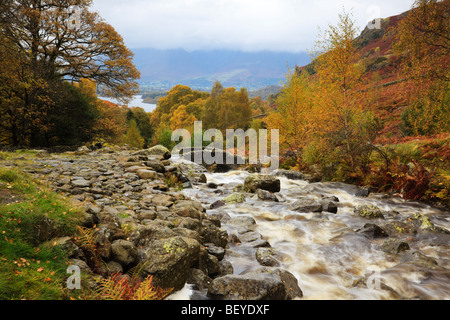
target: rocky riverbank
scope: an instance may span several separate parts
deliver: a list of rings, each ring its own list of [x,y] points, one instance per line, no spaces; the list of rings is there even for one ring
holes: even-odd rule
[[[82,227],[95,234],[96,246],[101,263],[94,266],[85,253],[72,238],[60,238],[51,240],[68,249],[72,264],[81,267],[85,284],[95,288],[101,278],[120,272],[125,275],[139,267],[142,277],[153,276],[154,284],[162,288],[171,288],[176,291],[181,289],[188,283],[212,298],[247,299],[292,299],[302,294],[294,276],[285,270],[265,267],[244,275],[234,275],[231,263],[224,259],[229,239],[227,231],[223,229],[220,217],[208,214],[207,209],[199,201],[187,198],[179,191],[184,188],[192,188],[192,184],[206,184],[205,169],[199,166],[171,162],[168,149],[158,146],[147,150],[134,151],[103,148],[93,151],[86,148],[60,154],[50,154],[44,151],[34,151],[32,159],[21,157],[1,163],[6,166],[19,166],[26,172],[47,184],[52,189],[71,199],[85,209],[87,215]],[[248,240],[242,239],[256,245],[264,246],[269,245],[257,234],[248,234]],[[52,227],[48,226],[45,237],[52,238]]]
[[[449,229],[436,226],[427,215],[415,212],[413,205],[409,207],[413,212],[398,212],[368,204],[356,205],[334,195],[316,189],[321,184],[308,184],[301,173],[280,170],[269,176],[248,173],[238,182],[208,181],[209,173],[204,167],[193,163],[171,159],[167,149],[158,146],[147,150],[134,150],[103,148],[96,150],[82,148],[75,152],[53,154],[43,151],[34,151],[31,157],[18,157],[0,162],[4,166],[17,166],[84,208],[86,212],[82,230],[95,236],[95,252],[101,263],[92,263],[92,257],[72,238],[53,238],[51,220],[41,235],[68,249],[72,265],[78,265],[83,271],[83,284],[95,288],[101,279],[116,273],[125,274],[139,270],[141,277],[153,276],[154,284],[162,288],[171,288],[176,292],[188,286],[195,292],[193,298],[256,300],[261,299],[295,299],[304,297],[304,284],[311,292],[306,280],[311,274],[326,277],[331,271],[318,260],[319,265],[308,266],[311,262],[293,256],[308,254],[314,250],[332,260],[347,259],[342,270],[338,270],[337,277],[344,275],[354,282],[346,285],[350,288],[367,288],[368,276],[359,276],[362,266],[352,266],[351,255],[366,254],[369,247],[370,254],[387,261],[387,274],[399,268],[409,268],[450,282],[449,259],[445,254],[436,258],[449,247]],[[342,185],[354,198],[366,199],[370,192],[352,186]],[[389,293],[390,297],[412,298],[399,289],[383,283],[383,290]],[[277,228],[286,234],[278,234],[273,240],[261,231]],[[281,186],[289,181],[307,184],[287,190]],[[320,236],[329,229],[325,240],[316,241],[312,231]],[[422,249],[436,248],[431,257],[426,255]],[[310,268],[305,273],[293,272],[301,267]],[[333,256],[344,249],[346,255]],[[308,241],[313,241],[311,248],[304,246]]]

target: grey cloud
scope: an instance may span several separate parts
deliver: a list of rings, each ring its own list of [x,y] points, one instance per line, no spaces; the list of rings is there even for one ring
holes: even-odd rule
[[[133,48],[148,47],[163,49],[182,48],[187,50],[206,49],[231,49],[251,51],[265,50],[298,52],[310,49],[316,39],[319,27],[324,28],[329,24],[334,24],[343,8],[347,11],[352,11],[361,30],[376,14],[383,18],[409,10],[412,5],[413,0],[380,0],[376,1],[328,0],[307,1],[303,0],[127,0],[94,0],[94,9],[123,35],[128,46]]]

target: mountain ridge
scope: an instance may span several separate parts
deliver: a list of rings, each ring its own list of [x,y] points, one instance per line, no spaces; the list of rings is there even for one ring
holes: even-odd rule
[[[272,85],[280,85],[285,78],[289,68],[294,69],[298,65],[304,65],[310,62],[310,58],[307,52],[294,53],[269,51],[251,52],[224,50],[195,51],[189,52],[182,49],[163,50],[148,48],[132,49],[135,53],[134,62],[141,73],[140,86],[144,89],[169,89],[178,84],[186,85],[195,89],[210,89],[216,80],[220,81],[225,87],[244,87],[250,90],[257,90]]]

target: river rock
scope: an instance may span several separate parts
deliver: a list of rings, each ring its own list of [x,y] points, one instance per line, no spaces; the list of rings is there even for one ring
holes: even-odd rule
[[[70,183],[75,187],[82,188],[86,188],[90,187],[92,183],[90,181],[83,179],[76,179],[78,180],[74,180]]]
[[[136,173],[139,177],[140,179],[147,180],[155,180],[159,178],[159,176],[157,172],[152,170],[142,169],[140,169],[136,171]]]
[[[338,205],[333,201],[326,200],[322,200],[321,202],[323,211],[336,214],[338,213]]]
[[[357,231],[357,232],[366,236],[369,238],[375,239],[378,238],[385,238],[389,236],[387,232],[377,225],[373,224],[366,224],[362,229]]]
[[[201,270],[196,268],[192,268],[186,283],[193,285],[195,290],[201,290],[199,291],[207,290],[212,280],[205,272]]]
[[[181,200],[174,204],[171,208],[172,212],[182,217],[190,217],[192,218],[201,220],[206,217],[206,214],[203,212],[204,210],[200,202],[195,201],[191,200]]]
[[[310,212],[319,213],[323,211],[323,207],[322,203],[314,199],[306,198],[305,198],[298,201],[294,204],[292,205],[292,209],[290,210],[295,211],[301,213],[308,213]]]
[[[383,243],[382,248],[383,251],[389,253],[394,254],[398,254],[402,252],[408,251],[411,249],[410,248],[409,244],[403,241],[396,239],[388,239]]]
[[[402,221],[390,221],[388,222],[387,222],[382,226],[385,231],[391,236],[401,234],[415,234],[418,232],[417,231],[412,225]]]
[[[235,192],[223,199],[221,200],[225,203],[231,204],[234,203],[243,203],[246,201],[245,196],[244,194],[237,192]]]
[[[134,244],[128,241],[124,240],[116,240],[111,244],[112,255],[111,260],[115,261],[125,268],[133,265],[137,264],[139,259],[138,252]]]
[[[413,216],[407,219],[405,222],[410,225],[418,232],[425,232],[423,231],[442,233],[450,234],[448,230],[435,226],[429,217],[418,213]]]
[[[200,234],[203,240],[203,243],[211,243],[218,247],[225,248],[228,243],[228,232],[224,229],[217,227],[212,221],[208,220],[203,220],[202,222],[202,226],[200,232]]]
[[[217,257],[218,261],[224,260],[223,259],[224,257],[226,252],[224,248],[216,246],[213,244],[205,244],[206,249],[207,247],[207,252],[212,255],[216,257]]]
[[[147,155],[147,156],[151,155],[155,155],[163,157],[163,159],[170,159],[171,157],[171,152],[165,147],[161,145],[158,145],[151,148],[144,150],[139,151],[133,154],[134,155]]]
[[[276,259],[276,254],[274,250],[270,248],[258,248],[255,254],[255,256],[260,265],[268,267],[278,267],[280,266],[280,262]]]
[[[265,175],[252,175],[247,177],[244,183],[243,190],[246,192],[255,193],[259,189],[265,190],[274,193],[281,192],[281,183],[279,179],[273,176]]]
[[[249,246],[253,248],[257,248],[270,247],[270,243],[266,240],[262,238],[261,234],[251,231],[250,231],[242,233],[239,237],[240,241],[247,246]]]
[[[276,169],[272,174],[272,175],[280,177],[285,177],[290,180],[303,180],[304,178],[304,174],[298,171],[294,170]]]
[[[172,238],[176,236],[175,232],[170,228],[159,223],[154,221],[150,222],[150,221],[145,225],[141,225],[136,228],[129,236],[130,241],[138,247],[143,247],[155,240],[159,240],[163,239]]]
[[[143,270],[144,276],[153,276],[154,285],[167,289],[172,288],[176,291],[182,289],[185,285],[189,276],[191,268],[198,259],[200,250],[200,244],[193,239],[189,239],[177,236],[177,237],[154,241],[145,248],[143,254]]]
[[[217,209],[221,207],[226,205],[226,203],[225,202],[221,200],[218,200],[216,201],[210,205],[210,209]]]
[[[152,196],[151,197],[151,203],[156,206],[158,206],[171,207],[174,203],[176,201],[174,197],[170,195],[166,194],[157,194]]]
[[[256,193],[259,199],[265,201],[279,202],[279,200],[276,195],[268,191],[260,189],[257,189]]]
[[[293,275],[286,271],[277,269],[266,268],[240,275],[228,275],[214,279],[211,284],[208,290],[208,296],[214,299],[239,300],[290,300],[303,295],[297,281]]]
[[[407,250],[409,251],[403,252],[401,254],[401,263],[411,263],[431,268],[438,266],[438,264],[436,260],[425,255],[421,252],[417,250],[415,251]]]
[[[253,217],[249,216],[239,216],[229,220],[227,223],[230,225],[235,226],[241,228],[250,228],[256,225],[256,221]]]
[[[370,195],[371,191],[371,189],[366,187],[367,188],[360,188],[356,191],[355,196],[357,197],[361,197],[366,198]]]
[[[159,161],[147,161],[143,163],[145,164],[145,165],[153,170],[158,173],[163,173],[163,175],[166,171],[166,169],[164,165]]]

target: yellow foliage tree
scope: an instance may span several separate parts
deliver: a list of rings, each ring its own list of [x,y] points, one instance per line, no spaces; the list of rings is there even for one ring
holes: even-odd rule
[[[300,75],[288,75],[287,81],[281,91],[281,93],[277,101],[277,109],[269,115],[266,119],[267,124],[269,128],[280,129],[280,146],[284,149],[288,149],[294,153],[302,150],[308,143],[314,124],[314,114],[312,92],[310,88],[309,74],[303,73]]]
[[[124,142],[133,148],[137,148],[139,149],[143,148],[144,144],[144,140],[141,135],[135,120],[133,118],[131,121],[130,119],[128,130],[125,136]]]
[[[364,93],[359,89],[362,82],[362,77],[365,71],[358,62],[360,57],[354,41],[358,33],[355,23],[350,14],[342,13],[336,26],[330,25],[328,30],[317,40],[315,47],[316,56],[317,84],[315,91],[315,116],[316,122],[314,126],[317,133],[314,148],[318,148],[320,153],[332,155],[328,162],[335,163],[345,163],[348,168],[355,172],[358,162],[358,158],[366,142],[361,134],[361,120],[365,119],[362,101],[364,101]]]
[[[192,132],[193,131],[194,123],[194,122],[198,120],[194,116],[187,113],[185,105],[180,105],[174,112],[172,117],[170,119],[170,126],[171,130],[183,129],[187,129]]]

